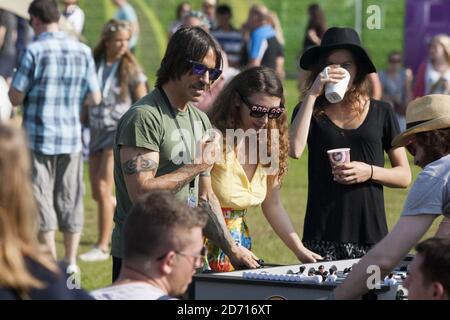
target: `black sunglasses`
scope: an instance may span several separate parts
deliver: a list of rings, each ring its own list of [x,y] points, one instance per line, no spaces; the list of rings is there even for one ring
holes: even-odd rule
[[[208,70],[210,80],[213,81],[217,80],[220,76],[222,74],[222,70],[218,68],[209,68],[205,65],[199,62],[198,62],[188,59],[185,60],[190,63],[192,66],[192,70],[194,74],[199,75],[204,75]]]
[[[283,106],[277,106],[268,108],[268,107],[261,106],[251,103],[245,98],[243,96],[239,91],[238,93],[241,99],[244,103],[250,110],[250,116],[256,118],[261,118],[265,116],[267,114],[269,119],[276,119],[278,118],[284,113],[285,109]]]

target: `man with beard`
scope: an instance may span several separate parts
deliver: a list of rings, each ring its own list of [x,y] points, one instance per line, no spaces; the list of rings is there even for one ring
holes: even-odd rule
[[[369,267],[378,266],[381,274],[381,278],[387,275],[422,237],[430,227],[435,219],[441,215],[444,216],[435,237],[442,238],[449,238],[450,234],[450,95],[435,94],[422,97],[415,100],[409,104],[406,113],[406,124],[407,130],[395,137],[391,144],[395,147],[405,146],[414,158],[414,163],[423,168],[409,192],[400,218],[392,231],[362,258],[347,278],[334,292],[334,299],[353,299],[368,291],[368,284],[375,284],[370,282],[371,273]],[[448,279],[449,270],[439,276]],[[430,294],[429,298],[435,296]]]
[[[113,281],[117,278],[121,267],[123,252],[122,245],[124,220],[133,204],[142,195],[153,190],[168,190],[191,207],[197,206],[199,190],[211,184],[208,172],[219,152],[218,139],[211,139],[207,133],[212,127],[207,116],[192,104],[200,100],[209,87],[221,75],[222,57],[218,45],[208,33],[199,27],[185,27],[178,30],[171,38],[157,74],[155,89],[132,106],[124,115],[119,122],[114,145],[114,173],[117,203],[114,219],[115,225],[112,237]],[[228,252],[234,264],[246,266],[247,251],[236,245],[227,230],[222,213],[210,210],[208,223],[204,231],[205,236],[220,246],[224,251]],[[212,150],[210,161],[205,161],[201,154],[203,150]],[[216,197],[208,193],[207,197]]]

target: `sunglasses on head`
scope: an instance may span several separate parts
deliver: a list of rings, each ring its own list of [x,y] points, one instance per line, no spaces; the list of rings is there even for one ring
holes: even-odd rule
[[[185,60],[190,63],[192,66],[192,70],[194,74],[203,76],[208,70],[209,76],[210,81],[214,81],[218,79],[222,73],[222,70],[218,68],[209,68],[205,65],[199,62],[198,62],[188,59]]]
[[[265,116],[267,114],[269,119],[276,119],[280,117],[283,113],[285,110],[285,108],[281,106],[269,107],[260,106],[249,102],[246,98],[244,98],[242,94],[238,92],[239,95],[244,104],[249,108],[250,112],[250,116],[256,118],[261,118]]]

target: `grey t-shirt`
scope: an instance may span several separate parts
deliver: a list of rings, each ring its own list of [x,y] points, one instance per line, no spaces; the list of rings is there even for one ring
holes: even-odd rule
[[[427,165],[417,178],[408,194],[407,199],[404,205],[402,216],[408,216],[426,214],[438,215],[442,214],[450,218],[450,154],[444,157]]]
[[[96,300],[155,300],[162,299],[166,300],[170,299],[165,292],[158,288],[149,284],[141,282],[135,282],[131,283],[115,285],[93,291],[91,294]]]

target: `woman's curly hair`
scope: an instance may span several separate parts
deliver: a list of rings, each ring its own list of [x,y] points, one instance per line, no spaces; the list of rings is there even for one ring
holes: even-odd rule
[[[240,96],[247,98],[254,94],[263,93],[273,97],[277,97],[281,99],[280,107],[284,107],[285,102],[282,83],[273,70],[265,67],[253,67],[243,71],[231,80],[225,87],[215,101],[209,114],[212,124],[220,131],[226,140],[226,129],[232,129],[236,130],[242,127],[242,123],[239,110],[240,105],[236,105],[236,101],[241,101]],[[269,158],[271,156],[272,136],[272,129],[277,129],[279,133],[277,143],[279,147],[278,154],[278,170],[276,175],[271,175],[272,185],[274,181],[273,178],[277,177],[280,183],[287,172],[288,158],[288,139],[287,116],[285,111],[278,119],[269,119],[267,127],[268,136],[267,149]]]

